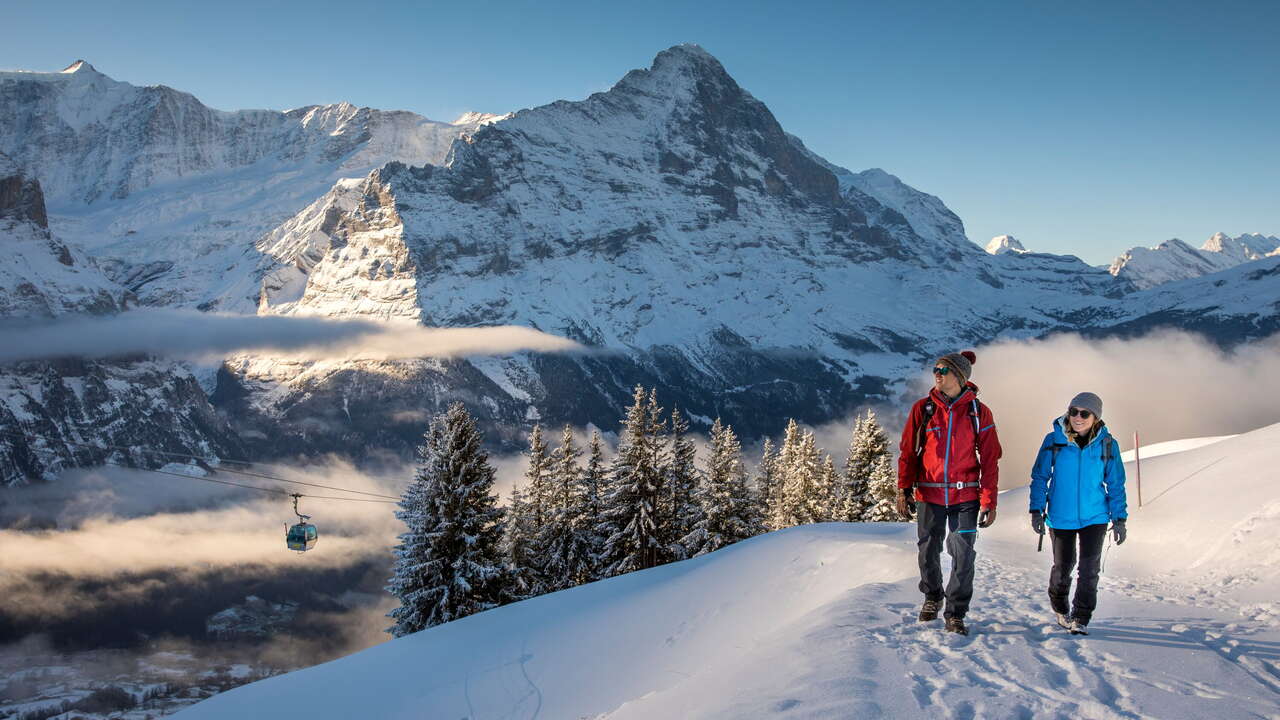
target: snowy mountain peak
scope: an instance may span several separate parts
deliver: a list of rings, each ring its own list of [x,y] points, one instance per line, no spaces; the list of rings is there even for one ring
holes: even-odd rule
[[[1153,248],[1135,247],[1117,258],[1108,269],[1112,275],[1129,279],[1140,289],[1147,289],[1167,282],[1203,276],[1277,253],[1280,249],[1280,238],[1252,233],[1233,238],[1220,232],[1215,234],[1198,249],[1179,239],[1171,239]]]
[[[81,73],[101,75],[93,66],[83,59],[79,59],[61,71],[60,72],[64,74],[70,74]]]
[[[485,125],[510,117],[511,113],[503,114],[492,114],[473,111],[469,111],[462,114],[450,124],[455,126],[464,125],[474,125],[478,126]]]
[[[725,99],[712,89],[719,88],[730,96],[744,93],[718,60],[697,45],[686,44],[672,47],[657,54],[649,69],[638,69],[628,72],[613,88],[611,92],[634,92],[642,94],[708,101],[715,99]],[[700,92],[696,92],[700,83],[704,84]]]
[[[1010,235],[1000,235],[993,238],[986,246],[986,252],[993,255],[999,255],[1012,252],[1020,254],[1028,252],[1019,240]]]

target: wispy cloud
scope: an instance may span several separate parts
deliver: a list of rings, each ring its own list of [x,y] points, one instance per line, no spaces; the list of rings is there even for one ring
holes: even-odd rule
[[[346,320],[318,317],[233,315],[169,309],[140,309],[111,316],[97,317],[77,316],[41,322],[7,322],[0,326],[0,363],[70,356],[96,358],[136,354],[148,354],[182,358],[214,358],[236,353],[260,353],[306,360],[388,360],[421,357],[445,357],[508,354],[523,351],[556,352],[581,351],[587,349],[572,340],[525,327],[505,326],[470,328],[426,328],[411,320],[390,321]]]

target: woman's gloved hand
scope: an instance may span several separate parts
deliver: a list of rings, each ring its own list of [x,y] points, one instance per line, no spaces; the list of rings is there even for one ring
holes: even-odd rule
[[[1045,532],[1045,522],[1043,512],[1036,510],[1030,511],[1031,519],[1031,526],[1034,532],[1039,535],[1043,535]]]
[[[1111,529],[1114,536],[1114,540],[1117,546],[1123,544],[1127,536],[1126,523],[1126,518],[1120,518],[1113,521]]]

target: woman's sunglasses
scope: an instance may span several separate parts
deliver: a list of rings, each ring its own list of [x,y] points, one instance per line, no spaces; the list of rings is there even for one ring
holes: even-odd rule
[[[946,366],[938,366],[933,368],[933,373],[939,376],[943,376],[948,375],[952,368]]]
[[[1088,410],[1075,408],[1074,407],[1069,409],[1068,414],[1071,417],[1079,417],[1086,420],[1090,419],[1092,417],[1092,413]]]

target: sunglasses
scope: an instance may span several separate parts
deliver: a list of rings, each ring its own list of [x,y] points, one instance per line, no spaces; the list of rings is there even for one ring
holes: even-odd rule
[[[1090,419],[1094,415],[1088,410],[1071,407],[1068,412],[1069,417],[1079,417],[1086,420]]]
[[[945,376],[951,372],[951,368],[946,366],[938,366],[933,368],[933,374],[940,376]]]

